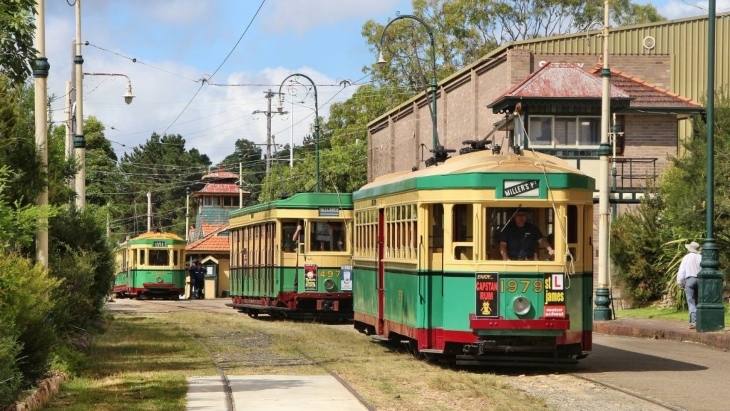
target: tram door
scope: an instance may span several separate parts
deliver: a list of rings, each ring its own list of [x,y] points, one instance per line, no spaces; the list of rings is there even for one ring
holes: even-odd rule
[[[384,301],[385,297],[384,292],[384,264],[383,260],[384,256],[384,232],[385,222],[384,209],[380,208],[378,211],[378,221],[377,244],[377,283],[378,313],[377,334],[382,335],[384,331]]]

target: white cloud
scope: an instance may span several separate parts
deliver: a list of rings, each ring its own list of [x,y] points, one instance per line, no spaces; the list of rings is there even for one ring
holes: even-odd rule
[[[687,0],[686,2],[682,1],[670,0],[663,6],[658,7],[658,12],[668,19],[680,19],[688,17],[693,17],[708,14],[709,1],[697,1]],[[730,11],[730,0],[716,0],[716,12],[718,13]]]
[[[84,2],[82,39],[93,39],[92,46],[82,47],[85,72],[125,74],[130,78],[135,96],[133,103],[127,106],[123,100],[127,79],[114,76],[84,76],[84,117],[95,116],[106,126],[105,136],[112,141],[118,156],[145,143],[153,132],[183,135],[187,149],[196,148],[216,163],[233,152],[235,140],[243,138],[259,143],[266,143],[266,116],[251,114],[255,110],[267,111],[266,90],[278,91],[278,85],[290,74],[298,72],[308,75],[318,84],[335,84],[336,80],[306,66],[290,67],[266,67],[266,59],[260,56],[262,68],[252,71],[225,72],[230,66],[224,66],[211,82],[225,84],[250,84],[245,87],[218,87],[194,81],[211,74],[192,65],[206,66],[200,50],[195,50],[187,38],[175,37],[169,45],[170,49],[180,49],[179,54],[169,53],[167,59],[155,58],[155,47],[145,39],[165,31],[167,22],[175,22],[175,29],[190,27],[189,37],[203,25],[216,25],[215,21],[197,23],[190,20],[197,12],[199,17],[209,12],[200,8],[200,1],[178,0],[163,20],[158,14],[164,12],[158,2],[129,1],[139,7],[126,10],[130,15],[149,2],[146,19],[160,17],[158,27],[131,26],[128,33],[118,33],[108,29],[105,17],[111,6],[105,2],[90,7]],[[50,93],[59,97],[52,104],[54,122],[61,122],[65,117],[65,81],[71,80],[72,44],[75,34],[75,16],[73,7],[56,7],[46,15],[46,51],[51,67],[48,81]],[[302,103],[295,105],[293,114],[272,116],[272,133],[277,136],[277,144],[289,143],[293,115],[295,144],[299,145],[314,119],[313,112],[314,100],[310,97]],[[318,90],[320,116],[326,116],[328,109],[325,104],[336,92],[340,92],[333,102],[344,101],[355,91],[354,87],[343,91],[329,86]],[[128,59],[133,52],[148,56],[135,63]],[[272,109],[277,110],[278,98],[272,101]],[[287,102],[284,110],[291,111],[291,104]],[[305,94],[303,87],[300,96]]]
[[[301,1],[279,0],[274,2],[273,11],[267,15],[262,26],[266,30],[275,33],[291,31],[301,34],[313,28],[321,28],[337,24],[344,20],[356,19],[361,24],[375,15],[393,10],[397,5],[402,4],[403,0],[340,0],[336,1],[328,0],[313,0]]]

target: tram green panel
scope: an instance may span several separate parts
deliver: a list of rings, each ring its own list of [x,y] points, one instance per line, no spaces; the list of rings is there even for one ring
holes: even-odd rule
[[[331,293],[350,292],[352,290],[342,291],[342,278],[341,267],[318,266],[316,276],[316,289],[307,289],[305,286],[305,279],[306,273],[304,268],[300,267],[297,273],[298,281],[298,287],[297,289],[299,293]],[[330,289],[327,288],[328,279],[332,281]]]
[[[434,273],[422,272],[421,275],[425,278],[429,288],[429,298],[422,303],[424,313],[423,324],[423,328],[444,328],[445,315],[444,310],[445,305],[444,298],[445,294],[444,292],[445,280],[442,273]]]
[[[376,278],[376,272],[374,267],[367,267],[355,266],[353,270],[353,305],[354,311],[377,317],[378,313],[378,296]]]
[[[545,304],[544,281],[544,273],[512,273],[499,273],[499,285],[501,292],[499,296],[499,317],[505,319],[538,319],[543,316]],[[434,276],[434,287],[432,295],[432,301],[434,313],[441,311],[443,315],[443,321],[440,325],[436,314],[432,319],[432,326],[451,330],[470,331],[469,320],[470,314],[476,313],[475,279],[473,273],[452,273],[444,274],[442,283],[444,288],[442,310],[437,311],[440,295],[438,291],[438,276]],[[590,330],[592,326],[591,320],[592,316],[591,298],[592,286],[592,273],[575,273],[565,280],[565,299],[566,313],[571,320],[571,330]],[[531,301],[531,309],[527,314],[520,316],[515,313],[513,307],[513,300],[521,295]]]
[[[396,271],[386,271],[384,284],[385,288],[384,313],[385,319],[401,324],[413,327],[421,327],[424,325],[423,308],[422,302],[425,303],[428,296],[427,278],[416,275],[416,272]]]
[[[176,286],[181,287],[185,286],[187,271],[185,270],[131,270],[129,277],[127,280],[130,287],[137,288],[142,288],[145,283],[172,283]]]

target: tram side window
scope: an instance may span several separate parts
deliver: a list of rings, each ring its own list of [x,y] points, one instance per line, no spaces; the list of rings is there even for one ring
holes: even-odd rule
[[[431,220],[429,235],[429,240],[430,246],[434,252],[442,252],[444,241],[444,209],[442,204],[432,204],[429,208],[429,212]]]
[[[578,206],[574,205],[568,205],[567,210],[567,231],[569,247],[569,251],[574,258],[577,257],[576,251],[576,247],[579,242]]]
[[[474,256],[473,249],[473,206],[470,204],[455,204],[452,210],[452,228],[454,247],[454,259],[459,260],[472,260]]]
[[[501,260],[506,258],[502,256],[500,243],[505,243],[507,258],[511,260],[517,260],[554,259],[548,253],[545,242],[535,237],[534,227],[539,230],[539,237],[544,238],[553,248],[554,244],[555,218],[553,208],[531,208],[522,207],[518,208],[485,208],[485,219],[488,223],[486,230],[487,258],[491,260]]]
[[[145,251],[146,250],[140,250],[139,253],[139,263],[140,265],[144,265],[146,264]]]
[[[294,219],[290,221],[283,221],[282,224],[281,247],[284,252],[288,253],[292,253],[296,252],[296,239],[293,238],[296,232],[297,223]]]

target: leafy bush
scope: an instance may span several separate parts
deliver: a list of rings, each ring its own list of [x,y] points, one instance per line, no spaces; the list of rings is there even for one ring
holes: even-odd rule
[[[17,343],[19,350],[10,364],[14,364],[21,373],[25,383],[33,382],[45,372],[55,343],[55,332],[50,321],[50,315],[54,308],[54,302],[49,297],[58,286],[60,281],[49,277],[47,271],[41,266],[13,252],[6,252],[0,262],[0,318],[3,343],[7,344],[8,339],[14,339]],[[5,347],[5,356],[14,353],[13,349]]]
[[[14,338],[4,334],[4,330],[0,329],[0,409],[4,409],[11,404],[11,399],[16,397],[20,388],[22,376],[16,362],[20,349]]]
[[[104,226],[91,210],[80,212],[73,209],[60,212],[51,222],[51,236],[49,250],[50,270],[53,276],[63,281],[52,295],[57,307],[53,315],[54,324],[62,334],[69,335],[86,331],[97,320],[101,318],[106,297],[110,292],[113,285],[114,275],[114,263],[112,249],[107,240]]]
[[[611,245],[610,249],[611,257],[618,270],[614,275],[614,279],[622,289],[622,296],[630,301],[632,306],[641,307],[645,306],[661,297],[665,287],[662,279],[664,272],[656,267],[655,261],[663,243],[662,229],[659,223],[659,215],[660,207],[649,203],[642,203],[637,207],[620,216],[612,223],[611,232]]]

